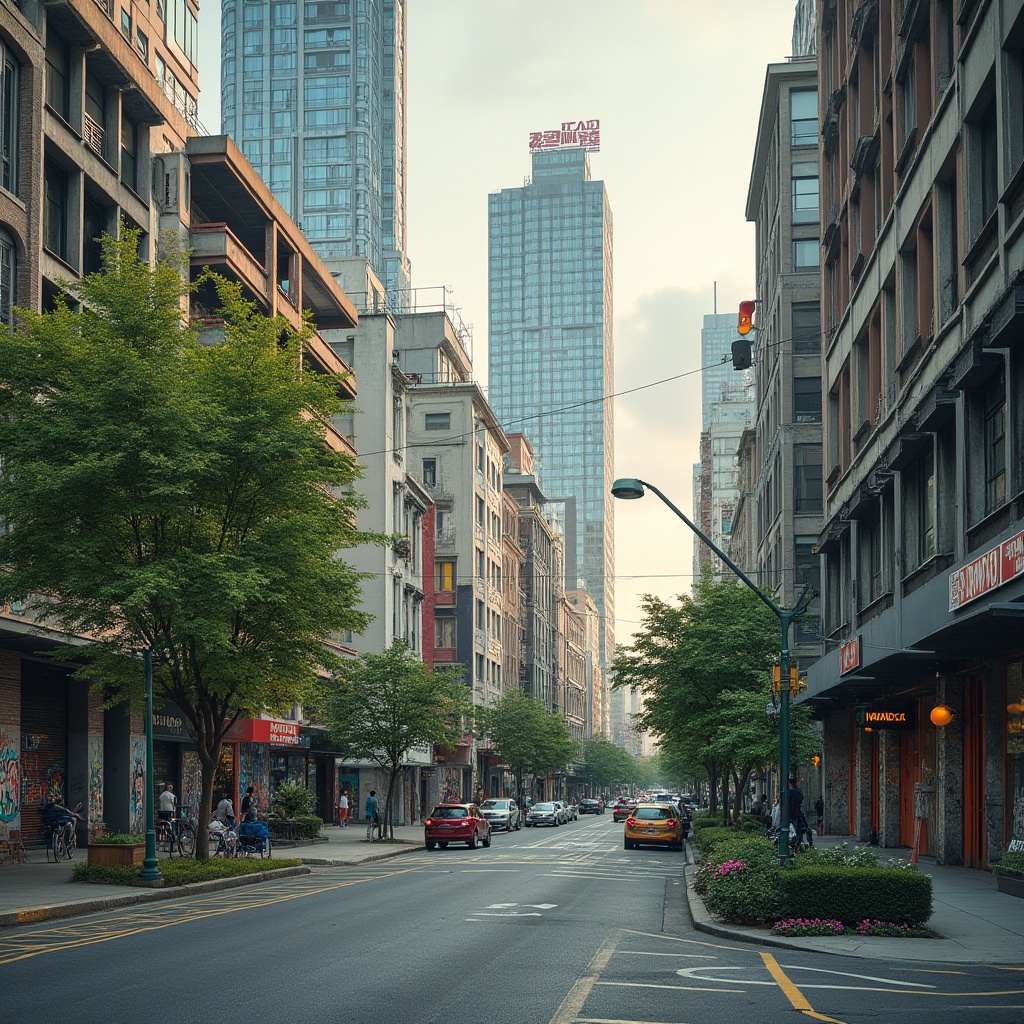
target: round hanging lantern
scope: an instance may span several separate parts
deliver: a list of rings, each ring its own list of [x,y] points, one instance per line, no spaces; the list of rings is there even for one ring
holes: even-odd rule
[[[938,727],[944,727],[950,724],[955,717],[955,712],[948,705],[938,705],[932,709],[929,716],[932,723]]]

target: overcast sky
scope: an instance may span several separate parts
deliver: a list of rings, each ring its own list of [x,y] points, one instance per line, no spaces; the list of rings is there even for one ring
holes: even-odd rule
[[[733,311],[740,299],[754,296],[754,238],[744,210],[766,66],[790,55],[794,0],[408,0],[408,245],[415,287],[450,287],[464,322],[473,325],[475,376],[487,383],[487,195],[502,188],[519,186],[530,172],[528,133],[557,126],[564,120],[599,118],[602,151],[591,155],[592,176],[606,182],[614,225],[615,474],[650,479],[688,514],[692,505],[692,464],[698,460],[701,416],[700,335],[702,315],[713,312],[713,286],[717,280],[718,312]],[[691,534],[655,496],[639,502],[616,502],[616,635],[625,644],[640,624],[639,596],[649,591],[668,599],[689,589],[692,571]],[[205,0],[200,11],[200,118],[213,133],[219,130],[219,3]]]

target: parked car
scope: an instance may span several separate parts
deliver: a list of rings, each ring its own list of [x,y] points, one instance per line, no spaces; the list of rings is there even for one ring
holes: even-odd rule
[[[560,824],[567,824],[570,819],[567,804],[561,800],[553,800],[552,802],[555,806],[559,815],[560,820]]]
[[[587,814],[605,814],[605,807],[603,801],[597,799],[585,798],[580,801],[578,807],[580,815]]]
[[[532,804],[525,821],[526,827],[546,825],[557,826],[561,824],[561,816],[557,807],[551,801]]]
[[[682,851],[684,844],[684,826],[682,818],[672,803],[651,802],[638,804],[626,819],[624,827],[624,849],[636,849],[640,844],[664,845],[673,850]]]
[[[492,829],[501,828],[507,831],[520,830],[522,821],[520,810],[514,799],[508,798],[489,798],[482,803],[480,807],[482,813],[489,823]]]
[[[613,809],[613,822],[624,821],[629,815],[633,808],[637,806],[636,802],[626,798],[620,798],[615,805]]]
[[[578,806],[574,800],[568,800],[565,804],[567,820],[570,821],[577,821],[579,815]]]
[[[425,821],[425,845],[428,850],[433,850],[435,845],[445,849],[450,842],[465,842],[470,849],[475,849],[479,843],[486,847],[491,846],[491,831],[489,823],[476,805],[447,803],[435,806]]]

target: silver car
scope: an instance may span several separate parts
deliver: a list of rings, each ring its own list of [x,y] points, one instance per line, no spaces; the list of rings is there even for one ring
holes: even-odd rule
[[[551,802],[541,802],[532,805],[527,815],[526,827],[541,826],[557,826],[561,824],[561,816],[557,807]]]
[[[504,829],[510,832],[521,828],[521,812],[514,799],[508,798],[491,798],[486,800],[479,806],[484,817],[489,823],[492,829]]]
[[[558,814],[560,824],[566,824],[571,820],[569,811],[566,803],[561,800],[551,801],[554,805]]]

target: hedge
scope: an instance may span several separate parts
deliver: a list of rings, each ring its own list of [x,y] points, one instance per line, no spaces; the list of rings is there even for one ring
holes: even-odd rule
[[[873,868],[855,868],[818,866],[780,872],[781,914],[785,917],[838,919],[852,926],[867,918],[880,918],[901,924],[922,925],[932,915],[932,879],[924,873],[899,869]]]

